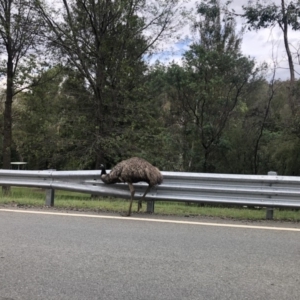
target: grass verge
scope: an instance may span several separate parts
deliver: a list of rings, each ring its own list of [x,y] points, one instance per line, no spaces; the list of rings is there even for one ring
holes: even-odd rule
[[[266,209],[254,209],[234,207],[224,208],[226,207],[215,207],[207,205],[201,206],[194,204],[186,205],[185,203],[171,202],[165,202],[155,201],[155,214],[165,215],[188,216],[202,216],[218,218],[224,218],[240,220],[265,220],[266,216]],[[56,191],[55,196],[55,207],[58,209],[65,209],[83,211],[99,211],[114,212],[125,212],[128,208],[128,200],[117,199],[113,198],[91,198],[91,194],[75,193],[64,191]],[[45,201],[45,191],[41,189],[24,188],[12,187],[11,190],[10,196],[0,196],[0,205],[10,205],[30,207],[44,207]],[[274,220],[283,221],[291,221],[296,222],[300,221],[300,211],[274,209]],[[133,213],[137,208],[137,204],[134,203],[133,208]],[[142,212],[145,212],[146,208],[146,204],[144,202]]]

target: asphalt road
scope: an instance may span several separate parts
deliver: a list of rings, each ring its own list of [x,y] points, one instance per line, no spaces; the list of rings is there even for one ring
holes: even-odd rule
[[[262,299],[279,300],[300,299],[300,232],[288,231],[218,226],[139,221],[124,218],[120,219],[77,217],[58,215],[45,215],[26,213],[7,212],[0,209],[0,300],[37,300],[41,299],[66,300],[105,299],[140,300],[166,300],[183,299],[225,300]]]

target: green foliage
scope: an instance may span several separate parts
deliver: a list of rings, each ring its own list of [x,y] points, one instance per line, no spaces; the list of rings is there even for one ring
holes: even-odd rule
[[[152,121],[153,115],[152,100],[149,96],[145,80],[145,75],[147,68],[143,56],[148,54],[153,48],[155,43],[162,38],[166,37],[167,29],[172,31],[172,17],[177,10],[177,1],[154,1],[148,2],[139,0],[131,1],[86,1],[79,0],[75,1],[64,1],[62,8],[62,22],[56,22],[57,16],[40,3],[39,9],[49,27],[49,37],[56,52],[60,53],[63,62],[67,58],[69,66],[77,70],[85,80],[92,97],[88,105],[91,113],[87,116],[91,126],[87,139],[88,164],[86,166],[93,167],[90,162],[94,161],[94,168],[105,161],[109,164],[113,164],[130,153],[135,152],[142,145],[147,146],[140,137],[153,136],[158,137],[161,130],[154,128],[156,124]],[[139,152],[144,152],[141,148]]]
[[[249,25],[249,29],[253,29],[258,30],[258,29],[272,27],[277,24],[282,27],[285,22],[294,30],[300,30],[300,22],[298,21],[299,15],[300,2],[298,0],[297,2],[291,1],[285,5],[285,0],[280,4],[271,3],[267,4],[266,3],[262,4],[261,1],[257,1],[254,4],[251,0],[247,6],[243,6],[244,12],[245,10],[244,17],[246,18]]]
[[[235,20],[228,12],[228,8],[229,2],[223,8],[219,0],[204,0],[197,6],[197,10],[199,15],[200,20],[194,23],[194,29],[199,31],[201,44],[205,49],[210,50],[216,50],[221,53],[228,52],[234,53],[239,52],[242,39],[243,30],[237,34],[235,30],[236,24]],[[227,12],[222,14],[222,10],[223,11]]]
[[[20,94],[14,103],[15,117],[15,124],[13,132],[13,137],[20,156],[24,160],[29,162],[29,167],[31,168],[48,167],[45,162],[52,154],[55,149],[55,140],[56,132],[54,120],[56,116],[56,109],[53,104],[53,99],[55,99],[57,94],[56,85],[51,81],[44,85],[33,88],[32,92],[24,93]],[[51,76],[49,72],[43,76],[46,77]]]
[[[253,29],[258,30],[261,28],[273,28],[277,24],[278,24],[283,34],[284,45],[286,53],[289,66],[291,86],[295,83],[295,69],[293,59],[293,55],[291,49],[291,42],[288,36],[288,31],[290,27],[294,30],[300,30],[300,23],[298,20],[299,16],[300,2],[295,3],[292,1],[286,4],[285,0],[281,0],[281,5],[276,5],[275,3],[265,4],[261,4],[261,2],[257,0],[255,4],[251,1],[249,1],[248,6],[242,6],[245,12],[243,16],[247,19],[247,23],[249,24],[249,29]],[[289,99],[292,110],[296,109],[292,93],[290,94]],[[296,58],[298,55],[296,52]]]
[[[195,28],[199,30],[200,39],[198,43],[192,44],[189,50],[184,54],[183,67],[173,64],[169,66],[166,76],[169,87],[169,95],[171,103],[170,113],[173,121],[177,123],[182,135],[180,142],[184,169],[194,171],[207,171],[214,172],[218,166],[209,159],[224,140],[222,136],[230,120],[243,97],[245,88],[255,74],[254,67],[254,62],[240,54],[239,49],[241,38],[235,34],[235,23],[229,18],[224,18],[222,26],[220,15],[221,9],[217,1],[206,1],[199,5],[198,11],[201,16],[200,21],[195,24]]]
[[[34,87],[29,91],[21,95],[16,103],[16,124],[14,128],[14,139],[20,157],[29,163],[29,168],[34,169],[48,168],[63,169],[79,169],[92,168],[95,164],[94,158],[95,136],[90,133],[96,130],[93,120],[95,116],[94,111],[94,100],[93,95],[85,86],[85,82],[80,74],[68,69],[55,68],[42,75],[43,85]],[[164,148],[165,132],[160,114],[160,105],[150,94],[150,86],[147,81],[145,77],[139,89],[134,89],[124,97],[122,105],[115,107],[113,120],[109,120],[112,127],[107,129],[107,137],[101,140],[103,149],[107,149],[108,153],[106,157],[108,166],[114,165],[116,161],[135,155],[147,158],[157,165],[163,165],[159,153]],[[112,106],[116,102],[107,104]]]
[[[23,1],[17,0],[0,0],[0,50],[1,54],[0,71],[0,76],[5,78],[6,86],[6,97],[3,115],[3,139],[2,156],[3,162],[2,167],[6,169],[10,168],[12,144],[12,105],[14,96],[28,85],[33,84],[30,73],[39,70],[37,61],[37,57],[42,54],[39,51],[43,34],[43,24],[35,10],[34,1],[28,0]],[[4,191],[9,189],[3,188]]]

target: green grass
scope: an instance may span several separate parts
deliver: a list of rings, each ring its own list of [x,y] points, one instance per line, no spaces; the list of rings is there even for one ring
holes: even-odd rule
[[[163,202],[157,201],[155,204],[155,214],[164,215],[191,216],[200,216],[220,218],[226,218],[240,220],[265,220],[266,216],[266,209],[252,209],[235,207],[229,208],[208,206],[210,205],[199,206],[196,204],[192,204],[188,205],[184,203],[174,202]],[[57,209],[64,209],[84,211],[91,211],[124,212],[128,210],[128,200],[109,198],[91,198],[91,194],[76,193],[64,191],[55,191],[55,200],[54,204]],[[37,188],[24,188],[12,187],[10,195],[6,196],[0,195],[0,205],[12,205],[30,207],[44,207],[45,203],[45,191]],[[300,221],[300,211],[274,209],[274,220],[285,221],[291,221],[296,222]],[[145,212],[147,204],[144,201],[142,212]],[[136,200],[133,206],[133,212],[135,212],[137,208]]]

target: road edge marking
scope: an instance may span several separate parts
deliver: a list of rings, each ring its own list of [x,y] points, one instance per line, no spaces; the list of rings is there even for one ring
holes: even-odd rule
[[[135,217],[112,216],[96,215],[90,214],[86,214],[66,213],[58,212],[38,211],[24,210],[4,209],[0,208],[0,212],[6,212],[31,214],[54,215],[58,216],[81,217],[92,218],[107,219],[111,219],[129,221],[140,221],[149,222],[178,224],[191,225],[207,226],[222,227],[234,228],[253,229],[264,230],[285,231],[289,231],[300,232],[300,228],[282,227],[259,226],[255,225],[230,224],[214,223],[205,222],[173,220],[161,219],[139,218]]]

